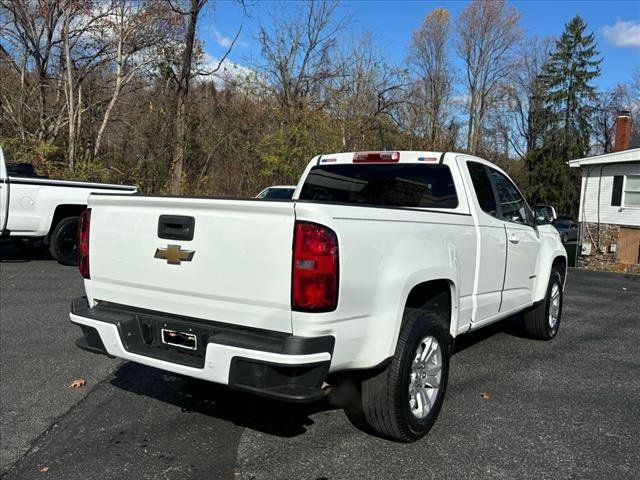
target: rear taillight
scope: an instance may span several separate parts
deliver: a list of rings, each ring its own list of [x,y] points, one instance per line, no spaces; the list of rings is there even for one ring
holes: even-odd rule
[[[390,162],[399,162],[400,158],[400,152],[394,151],[382,151],[380,152],[358,152],[354,154],[353,161],[355,163],[367,163]]]
[[[89,208],[81,213],[80,217],[78,239],[77,249],[78,267],[81,274],[84,278],[89,279],[90,275],[89,258],[90,260],[89,251],[90,229],[91,209]]]
[[[308,222],[296,222],[295,227],[293,258],[292,289],[292,310],[318,312],[335,310],[338,298],[338,269],[339,257],[337,236],[332,230],[324,226]]]

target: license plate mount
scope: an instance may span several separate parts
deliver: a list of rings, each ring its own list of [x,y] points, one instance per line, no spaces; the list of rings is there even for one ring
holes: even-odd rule
[[[195,334],[187,332],[183,332],[175,330],[162,328],[161,331],[161,339],[164,344],[190,350],[197,350],[197,337]]]

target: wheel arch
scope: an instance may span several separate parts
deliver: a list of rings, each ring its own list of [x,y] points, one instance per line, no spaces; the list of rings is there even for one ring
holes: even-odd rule
[[[87,204],[61,204],[56,207],[53,213],[49,227],[47,235],[47,240],[48,240],[56,227],[61,220],[67,217],[78,216],[87,208]]]
[[[543,249],[541,253],[543,256],[536,272],[536,282],[532,299],[533,303],[540,301],[545,298],[548,284],[551,272],[552,269],[557,268],[560,273],[564,285],[566,280],[568,263],[566,252],[562,246],[561,250],[557,249],[545,254]]]
[[[565,284],[567,275],[567,268],[568,270],[567,261],[567,257],[558,255],[554,258],[552,263],[551,270],[557,270],[560,274],[562,281],[563,289]]]
[[[435,313],[443,320],[443,326],[452,336],[456,336],[457,328],[458,295],[455,282],[449,278],[434,278],[436,279],[425,280],[413,285],[406,296],[401,313],[404,317],[404,312],[409,308],[415,308]]]

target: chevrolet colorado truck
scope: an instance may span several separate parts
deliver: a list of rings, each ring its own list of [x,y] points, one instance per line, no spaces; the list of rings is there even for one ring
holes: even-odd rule
[[[0,146],[0,236],[18,240],[41,241],[48,245],[51,255],[59,262],[66,265],[77,265],[76,246],[78,225],[80,213],[86,209],[87,199],[92,192],[135,193],[137,188],[131,186],[69,181],[52,180],[35,175],[30,164],[6,164],[3,151]]]
[[[80,347],[187,376],[223,384],[237,390],[293,402],[317,401],[342,378],[356,385],[357,398],[344,407],[351,421],[387,438],[407,442],[420,438],[430,429],[443,405],[453,341],[461,335],[522,311],[524,328],[534,339],[551,340],[558,332],[567,267],[566,253],[553,226],[539,224],[517,187],[500,168],[485,160],[464,154],[435,152],[385,151],[328,154],[314,157],[300,179],[292,200],[273,201],[91,194],[79,228],[79,264],[87,296],[73,300],[70,318],[85,334],[77,342]]]

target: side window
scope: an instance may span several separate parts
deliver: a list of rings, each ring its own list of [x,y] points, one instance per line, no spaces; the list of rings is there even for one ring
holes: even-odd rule
[[[495,217],[498,217],[496,202],[492,185],[484,165],[476,162],[467,162],[467,165],[476,195],[480,206],[483,211]]]
[[[496,189],[501,210],[501,219],[512,222],[527,224],[531,223],[530,214],[526,202],[512,182],[505,176],[492,168],[488,168],[494,185]]]

